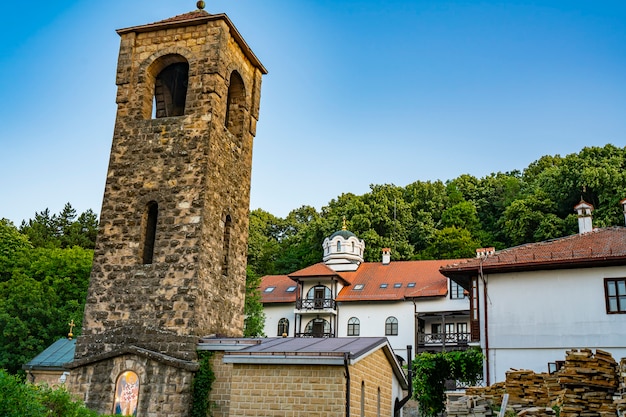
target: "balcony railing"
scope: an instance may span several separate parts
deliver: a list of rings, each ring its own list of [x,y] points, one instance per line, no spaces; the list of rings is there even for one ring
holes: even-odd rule
[[[296,299],[296,309],[301,310],[312,310],[329,309],[336,310],[336,303],[334,299],[330,298],[315,298],[311,299]]]
[[[443,345],[443,344],[451,346],[454,345],[466,345],[470,340],[470,333],[418,333],[418,345],[424,346],[429,345]]]

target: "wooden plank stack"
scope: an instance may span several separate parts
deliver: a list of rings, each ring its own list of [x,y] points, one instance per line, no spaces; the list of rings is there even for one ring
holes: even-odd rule
[[[459,397],[454,400],[448,399],[446,406],[446,413],[447,417],[491,417],[493,414],[492,409],[487,399],[480,396],[466,396],[468,395]]]
[[[567,350],[564,366],[556,373],[551,375],[544,373],[537,374],[528,370],[511,370],[506,373],[506,381],[486,387],[473,387],[466,389],[465,394],[473,398],[480,397],[486,400],[495,407],[499,407],[504,393],[509,394],[507,410],[512,410],[521,417],[553,416],[552,406],[560,407],[560,417],[626,417],[626,357],[618,364],[609,353],[598,349],[595,354],[589,349]]]
[[[618,380],[619,382],[618,389],[614,396],[614,402],[616,406],[618,417],[626,417],[626,358],[622,358],[619,365],[618,372]]]
[[[617,370],[617,364],[609,353],[601,350],[596,350],[595,356],[589,349],[567,351],[565,364],[558,374],[559,382],[564,389],[561,405],[561,417],[616,417],[616,406],[613,401],[613,393],[618,389]]]

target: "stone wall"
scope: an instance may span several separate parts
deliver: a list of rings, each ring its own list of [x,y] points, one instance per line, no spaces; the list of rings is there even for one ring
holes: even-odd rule
[[[190,369],[163,363],[142,355],[130,354],[125,354],[82,365],[72,370],[69,378],[74,394],[90,408],[101,414],[113,414],[113,408],[115,397],[115,388],[118,377],[123,371],[133,370],[139,377],[140,388],[137,414],[146,417],[177,417],[186,416],[191,402],[192,383],[194,372]]]

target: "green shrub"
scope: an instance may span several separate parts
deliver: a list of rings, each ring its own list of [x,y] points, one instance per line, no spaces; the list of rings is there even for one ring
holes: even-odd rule
[[[45,385],[39,385],[26,383],[18,376],[11,375],[4,370],[0,370],[0,416],[5,417],[98,417],[97,413],[88,409],[80,402],[72,400],[70,393],[64,387],[52,388]]]

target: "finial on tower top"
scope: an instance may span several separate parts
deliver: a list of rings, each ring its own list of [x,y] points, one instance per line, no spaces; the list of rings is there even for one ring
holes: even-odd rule
[[[346,218],[344,215],[343,218],[342,230],[347,230],[347,225]]]
[[[203,0],[199,0],[196,5],[199,10],[203,10],[205,7],[205,2]]]

